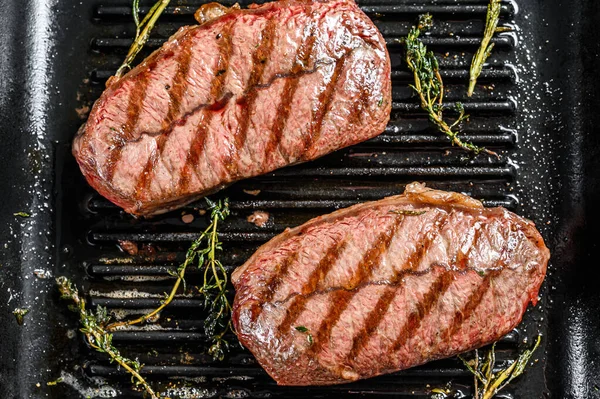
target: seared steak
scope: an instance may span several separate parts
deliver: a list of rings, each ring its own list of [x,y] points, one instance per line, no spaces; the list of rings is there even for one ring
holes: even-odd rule
[[[529,303],[536,304],[539,289],[545,276],[549,252],[533,223],[502,208],[484,209],[481,203],[461,194],[431,190],[413,182],[402,195],[358,205],[316,218],[303,225],[284,232],[260,248],[232,277],[237,292],[233,308],[233,323],[241,343],[250,350],[269,374],[281,385],[316,385],[339,384],[411,367],[436,359],[452,356],[495,341],[512,330],[520,321]]]
[[[381,34],[365,14],[350,0],[296,1],[284,0],[242,10],[232,8],[222,16],[222,10],[199,13],[203,19],[214,18],[200,25],[182,28],[157,51],[121,79],[110,81],[106,90],[93,107],[87,123],[74,139],[73,152],[87,181],[105,197],[134,215],[153,215],[181,206],[238,180],[262,174],[284,166],[314,159],[336,150],[371,138],[382,132],[388,121],[391,108],[390,60]]]

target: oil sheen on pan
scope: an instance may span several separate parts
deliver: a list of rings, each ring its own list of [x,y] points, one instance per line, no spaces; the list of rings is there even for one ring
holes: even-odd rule
[[[107,88],[93,108],[86,124],[81,128],[74,141],[73,152],[86,179],[98,192],[131,214],[145,216],[161,213],[184,205],[242,179],[259,175],[286,166],[315,159],[338,149],[364,141],[381,133],[389,120],[391,107],[391,66],[384,39],[373,23],[352,0],[331,0],[327,1],[280,1],[240,10],[232,8],[223,13],[204,13],[202,25],[183,27],[158,50],[122,78],[110,80]]]

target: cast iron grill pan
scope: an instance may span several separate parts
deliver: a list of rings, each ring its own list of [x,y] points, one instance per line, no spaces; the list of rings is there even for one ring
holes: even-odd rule
[[[242,264],[256,248],[286,228],[298,225],[313,217],[368,200],[375,200],[402,192],[406,184],[418,180],[439,189],[463,192],[483,201],[486,206],[502,206],[523,214],[518,186],[520,170],[505,155],[500,159],[482,155],[473,157],[455,148],[429,123],[408,86],[412,77],[403,62],[402,38],[421,13],[431,12],[435,19],[434,29],[423,39],[438,56],[447,91],[447,104],[462,101],[471,118],[464,126],[464,139],[506,155],[520,151],[519,129],[515,123],[519,109],[516,67],[519,49],[514,34],[498,35],[493,40],[496,46],[472,99],[465,98],[470,61],[480,42],[487,0],[440,1],[364,0],[358,3],[376,24],[386,39],[392,62],[393,100],[391,120],[383,134],[369,141],[310,162],[237,183],[210,198],[230,198],[232,215],[221,228],[225,249],[222,258],[229,271]],[[176,297],[157,323],[115,332],[114,341],[124,354],[145,363],[144,372],[150,382],[174,395],[185,397],[326,397],[351,396],[411,398],[431,398],[431,388],[444,388],[448,382],[457,398],[472,395],[472,378],[457,358],[438,361],[408,370],[342,386],[300,388],[278,387],[231,335],[232,349],[223,362],[214,361],[206,354],[207,344],[202,327],[205,315],[202,297],[193,294]],[[199,201],[174,212],[147,220],[136,220],[93,191],[84,181],[73,159],[67,154],[62,186],[69,191],[73,207],[65,218],[64,234],[59,238],[63,250],[60,260],[84,287],[92,305],[104,305],[118,317],[140,315],[158,306],[164,292],[170,291],[173,282],[168,273],[177,267],[191,241],[206,227],[205,201]],[[101,94],[105,83],[123,60],[134,33],[129,1],[105,1],[89,4],[93,36],[88,49],[81,49],[89,74],[80,90],[81,101],[91,103]],[[93,384],[95,377],[105,378],[99,385],[116,389],[121,397],[142,397],[141,393],[131,389],[129,377],[85,345],[80,336],[77,351],[81,377]],[[192,1],[167,8],[142,57],[159,46],[180,26],[194,24],[193,13],[202,2]],[[513,357],[540,329],[536,310],[529,310],[522,325],[500,341],[497,350],[499,364]],[[519,15],[513,4],[504,3],[500,25],[516,28]],[[267,226],[259,228],[245,219],[255,211],[266,211],[270,216]],[[136,242],[140,251],[135,257],[119,249],[119,240]],[[187,273],[188,288],[200,284],[200,274],[192,268]],[[504,392],[504,398],[514,397],[525,380],[519,380]],[[195,220],[187,225],[180,216],[193,213]]]

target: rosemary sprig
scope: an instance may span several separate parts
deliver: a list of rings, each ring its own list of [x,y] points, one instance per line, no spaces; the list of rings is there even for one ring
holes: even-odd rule
[[[490,0],[490,3],[488,4],[484,34],[481,44],[473,58],[470,69],[470,75],[468,91],[468,96],[471,97],[473,93],[478,78],[481,73],[484,64],[491,54],[494,44],[495,43],[490,43],[494,34],[500,31],[504,31],[504,29],[497,28],[501,10],[501,0]]]
[[[68,278],[61,276],[56,279],[61,297],[62,298],[72,301],[73,305],[70,309],[80,314],[79,315],[82,328],[79,330],[84,334],[89,345],[97,351],[102,353],[106,353],[110,358],[111,362],[115,362],[133,376],[131,381],[138,385],[142,385],[152,399],[158,399],[159,397],[141,375],[140,372],[143,366],[137,361],[124,357],[117,348],[113,345],[112,340],[113,336],[106,328],[110,320],[107,309],[98,305],[95,312],[87,309],[85,299],[79,293],[77,288]]]
[[[406,61],[414,76],[414,85],[409,85],[418,95],[423,110],[427,112],[430,120],[444,133],[449,137],[454,145],[476,154],[483,152],[491,155],[499,156],[494,152],[459,139],[457,129],[460,123],[467,120],[469,116],[465,114],[464,106],[460,103],[456,103],[454,109],[459,115],[455,121],[449,124],[444,120],[443,111],[444,86],[442,78],[439,72],[439,64],[433,52],[429,51],[419,38],[422,31],[432,26],[432,18],[430,14],[420,15],[418,27],[413,26],[407,37],[402,40],[406,50]]]
[[[475,392],[474,399],[490,399],[504,388],[515,378],[522,375],[531,357],[538,347],[541,341],[541,336],[538,336],[537,340],[533,348],[525,350],[515,361],[511,362],[509,366],[494,373],[495,361],[495,343],[487,354],[480,357],[479,352],[475,349],[473,359],[468,359],[462,355],[458,355],[460,359],[474,376],[474,384]]]
[[[115,77],[117,80],[121,78],[125,72],[131,69],[131,66],[135,58],[147,41],[153,28],[161,14],[171,1],[169,0],[159,0],[153,5],[146,16],[140,21],[139,18],[139,0],[133,0],[132,8],[134,21],[136,25],[136,36],[132,44],[124,61],[117,71]]]

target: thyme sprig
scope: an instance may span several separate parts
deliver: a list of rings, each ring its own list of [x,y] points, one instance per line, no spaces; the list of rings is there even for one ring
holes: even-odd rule
[[[79,293],[78,289],[68,278],[61,276],[56,279],[61,297],[72,302],[71,310],[79,314],[80,322],[82,326],[80,330],[84,335],[87,341],[92,348],[101,353],[105,353],[110,357],[110,361],[116,363],[132,375],[132,382],[143,387],[152,399],[158,399],[158,395],[153,390],[140,373],[143,366],[139,361],[124,357],[112,342],[113,336],[107,328],[110,318],[106,308],[98,305],[95,312],[86,308],[86,304],[85,300]]]
[[[185,260],[176,270],[170,273],[176,280],[169,294],[161,301],[161,305],[152,311],[136,319],[114,322],[105,327],[109,332],[124,327],[143,323],[158,316],[162,310],[172,302],[181,285],[186,292],[185,272],[191,265],[203,270],[203,285],[197,289],[204,298],[204,304],[209,313],[204,323],[205,335],[210,338],[211,346],[208,352],[216,359],[222,360],[229,345],[223,336],[232,328],[230,318],[231,306],[227,297],[227,287],[228,277],[227,272],[217,255],[222,249],[222,244],[219,240],[218,224],[225,220],[230,213],[228,199],[215,202],[205,197],[210,213],[211,223],[191,245],[186,254]]]
[[[454,110],[459,114],[456,120],[450,124],[444,120],[443,112],[445,108],[443,104],[444,94],[444,84],[440,74],[438,61],[433,52],[428,50],[419,37],[422,31],[432,27],[432,18],[430,14],[420,15],[418,27],[413,26],[408,35],[403,41],[406,51],[405,59],[409,68],[414,74],[414,85],[409,85],[418,95],[423,110],[427,112],[430,120],[444,133],[450,138],[453,144],[465,150],[478,154],[482,152],[492,155],[499,156],[494,152],[470,143],[462,141],[458,136],[458,128],[461,123],[469,118],[462,103],[455,103]]]
[[[490,43],[494,34],[505,30],[505,28],[497,28],[501,11],[501,0],[490,0],[487,10],[486,19],[486,23],[484,32],[484,36],[480,45],[472,60],[470,71],[469,85],[467,94],[470,98],[474,91],[477,80],[481,73],[484,64],[491,54],[494,44],[495,43]]]
[[[205,336],[210,337],[211,345],[208,353],[216,359],[222,360],[225,353],[229,348],[229,343],[223,338],[228,331],[233,331],[230,317],[231,307],[227,295],[228,273],[216,254],[222,251],[222,244],[219,240],[219,234],[217,228],[219,222],[225,220],[230,214],[228,200],[213,202],[207,198],[212,221],[206,232],[193,244],[185,260],[197,265],[203,272],[203,284],[198,290],[204,297],[204,306],[210,312],[204,322]],[[201,244],[206,238],[207,244],[206,248],[201,248]]]
[[[523,374],[531,357],[538,347],[541,341],[541,336],[538,336],[533,348],[525,350],[515,361],[510,362],[509,366],[494,373],[495,361],[495,344],[493,344],[491,349],[484,355],[480,356],[477,350],[474,351],[474,355],[472,359],[468,359],[463,355],[459,355],[460,359],[474,376],[474,384],[475,392],[474,399],[490,399],[504,388],[515,378]]]
[[[146,16],[140,21],[139,16],[139,0],[133,0],[132,8],[134,21],[136,25],[136,36],[128,52],[124,61],[115,74],[115,79],[120,79],[124,73],[131,69],[134,59],[141,50],[149,38],[150,34],[158,19],[170,2],[170,0],[159,0],[153,5]]]
[[[230,317],[231,306],[227,297],[228,276],[226,270],[217,255],[222,249],[222,244],[219,240],[218,225],[230,215],[228,199],[214,202],[206,198],[209,207],[211,223],[191,245],[186,254],[185,260],[172,274],[176,280],[169,294],[166,294],[159,307],[135,319],[112,322],[106,308],[98,306],[95,312],[87,309],[85,301],[73,283],[64,276],[56,279],[62,298],[71,300],[73,304],[72,310],[79,313],[82,331],[91,347],[99,352],[107,354],[111,360],[117,363],[132,375],[132,382],[143,386],[152,399],[159,398],[140,373],[142,366],[139,362],[122,356],[112,342],[112,332],[120,328],[146,322],[159,316],[161,311],[171,303],[181,286],[186,292],[185,276],[186,270],[193,265],[204,271],[203,285],[197,289],[205,298],[205,307],[210,311],[204,324],[204,330],[211,343],[209,353],[216,359],[222,360],[229,344],[224,337],[227,332],[232,330]]]

